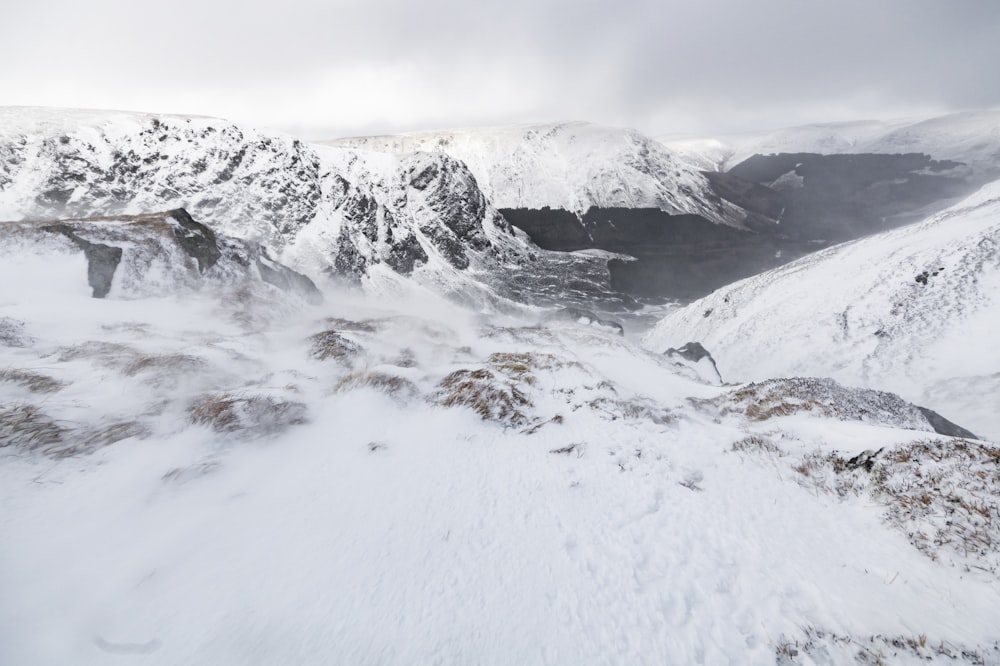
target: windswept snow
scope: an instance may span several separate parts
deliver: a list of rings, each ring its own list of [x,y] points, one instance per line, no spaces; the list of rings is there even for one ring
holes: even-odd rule
[[[611,128],[582,122],[531,125],[338,139],[327,144],[358,150],[403,153],[418,151],[441,151],[466,163],[485,193],[498,208],[559,208],[581,214],[594,207],[658,208],[672,214],[687,213],[698,214],[714,222],[738,224],[744,215],[739,209],[718,199],[703,176],[657,142],[633,130]]]
[[[887,662],[953,654],[973,664],[1000,659],[999,525],[977,519],[980,502],[996,496],[996,478],[980,474],[1000,450],[938,435],[923,414],[891,396],[810,380],[745,387],[705,385],[691,368],[591,325],[485,316],[428,296],[380,299],[328,291],[324,304],[312,306],[237,282],[197,292],[141,298],[90,298],[81,254],[65,258],[46,243],[19,249],[20,263],[0,262],[0,586],[0,664],[488,663],[575,664],[834,662],[880,655]],[[947,524],[924,512],[905,512],[915,459],[950,470],[948,484],[926,489],[933,506],[962,510]],[[967,548],[971,528],[990,545],[981,552]]]
[[[1000,300],[1000,180],[924,222],[830,248],[777,269],[730,285],[667,316],[645,339],[646,346],[658,351],[696,339],[712,352],[724,377],[734,382],[800,374],[829,376],[845,383],[894,391],[914,402],[931,406],[982,436],[1000,439],[1000,346],[995,342]]]

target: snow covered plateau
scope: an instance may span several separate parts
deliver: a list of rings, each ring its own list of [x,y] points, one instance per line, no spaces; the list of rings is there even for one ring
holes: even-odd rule
[[[542,251],[498,213],[497,185],[452,155],[315,146],[212,119],[8,108],[0,119],[0,664],[683,664],[1000,663],[1000,449],[988,410],[958,410],[954,398],[975,375],[981,400],[997,394],[995,344],[975,358],[997,313],[996,186],[922,224],[835,248],[719,292],[666,318],[645,340],[604,313],[626,302],[608,284],[606,253]],[[751,316],[786,318],[789,336],[814,325],[816,339],[794,339],[764,322],[736,329],[737,297]],[[672,206],[688,193],[649,186],[635,201]],[[912,389],[946,365],[955,382]],[[822,272],[835,261],[849,262],[847,275]],[[837,306],[857,298],[841,329]]]

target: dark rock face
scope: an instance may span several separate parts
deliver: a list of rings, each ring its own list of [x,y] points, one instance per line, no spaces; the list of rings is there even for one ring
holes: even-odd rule
[[[82,249],[88,262],[88,283],[92,289],[93,298],[105,298],[110,291],[114,275],[122,256],[121,248],[88,241],[75,234],[70,226],[63,224],[57,224],[41,227],[45,231],[61,234],[69,239],[76,245]]]
[[[679,348],[670,348],[665,351],[664,355],[674,359],[686,361],[695,364],[699,363],[702,359],[707,358],[711,365],[714,374],[713,378],[721,383],[721,375],[714,359],[708,351],[701,343],[695,342],[689,342]]]
[[[695,342],[690,342],[679,348],[669,348],[663,354],[670,356],[677,356],[693,362],[697,362],[704,358],[709,358],[714,366],[715,362],[710,353],[704,347],[701,343]]]
[[[323,296],[311,279],[279,263],[272,260],[267,256],[266,252],[262,250],[261,255],[256,258],[256,266],[263,281],[277,287],[283,291],[300,293],[309,303],[318,304],[323,302]]]
[[[216,264],[221,255],[219,250],[214,232],[206,226],[193,220],[186,210],[182,209],[171,210],[167,215],[168,220],[172,220],[178,224],[173,230],[175,238],[178,244],[186,253],[197,261],[199,269],[202,273]]]
[[[169,212],[143,215],[73,219],[50,223],[26,222],[0,222],[0,240],[11,239],[19,243],[37,244],[42,248],[64,252],[67,246],[47,240],[54,235],[63,236],[84,253],[88,263],[88,280],[94,298],[107,298],[118,275],[116,294],[128,297],[163,293],[162,290],[199,289],[206,283],[222,286],[260,281],[298,295],[312,303],[322,302],[322,295],[310,279],[271,259],[264,248],[253,242],[217,235],[206,226],[196,221],[183,208]],[[155,279],[147,279],[152,269]]]
[[[943,435],[971,439],[979,439],[975,434],[961,427],[946,419],[939,414],[929,409],[923,407],[917,406],[917,408],[924,416],[936,432]]]

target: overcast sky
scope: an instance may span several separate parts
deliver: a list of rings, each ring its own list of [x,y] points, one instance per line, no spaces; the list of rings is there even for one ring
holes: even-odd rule
[[[574,119],[634,127],[654,135],[710,135],[831,120],[924,115],[1000,105],[1000,2],[989,0],[628,0],[616,2],[517,0],[326,1],[312,0],[176,0],[151,3],[140,0],[7,0],[0,14],[4,28],[0,48],[0,104],[88,107],[211,115],[315,138],[426,129]]]

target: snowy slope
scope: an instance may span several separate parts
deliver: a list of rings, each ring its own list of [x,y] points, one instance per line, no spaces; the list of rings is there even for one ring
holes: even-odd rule
[[[892,390],[920,404],[928,403],[979,434],[1000,439],[1000,350],[995,333],[1000,317],[1000,182],[995,182],[953,207],[921,223],[825,250],[780,268],[730,285],[666,317],[645,339],[646,346],[660,351],[694,339],[704,344],[714,356],[724,377],[733,381],[799,374],[830,376],[846,383]]]
[[[514,231],[480,192],[474,177],[462,163],[444,154],[363,155],[344,149],[308,145],[281,134],[268,134],[217,119],[114,112],[0,107],[0,220],[43,219],[136,214],[184,207],[197,221],[234,236],[260,241],[289,263],[317,277],[330,276],[375,282],[379,290],[413,283],[445,293],[463,293],[476,300],[504,300],[496,292],[501,276],[521,270],[545,270],[547,253],[539,253],[523,234]]]
[[[859,121],[836,123],[822,123],[781,129],[768,132],[699,139],[664,137],[660,141],[687,162],[703,170],[726,170],[755,154],[794,153],[842,154],[855,153],[897,154],[902,153],[925,153],[938,160],[952,160],[962,162],[979,171],[997,173],[1000,168],[1000,108],[980,111],[956,113],[938,117],[889,121]]]
[[[976,498],[996,493],[994,448],[937,435],[923,413],[893,396],[808,380],[742,386],[702,384],[683,366],[591,326],[488,317],[431,299],[359,299],[358,294],[327,292],[323,306],[275,300],[273,290],[240,290],[239,285],[146,296],[112,290],[106,299],[92,299],[82,280],[84,264],[35,236],[0,263],[0,664],[327,664],[836,663],[935,660],[994,664],[1000,654],[1000,525],[985,523]],[[992,541],[970,549],[972,536]]]
[[[581,214],[593,207],[659,208],[669,213],[694,213],[716,222],[734,224],[743,217],[740,210],[717,199],[704,178],[657,142],[633,130],[611,128],[582,122],[519,126],[338,139],[327,144],[355,149],[395,153],[419,151],[442,151],[466,163],[485,193],[498,208],[559,208]]]

